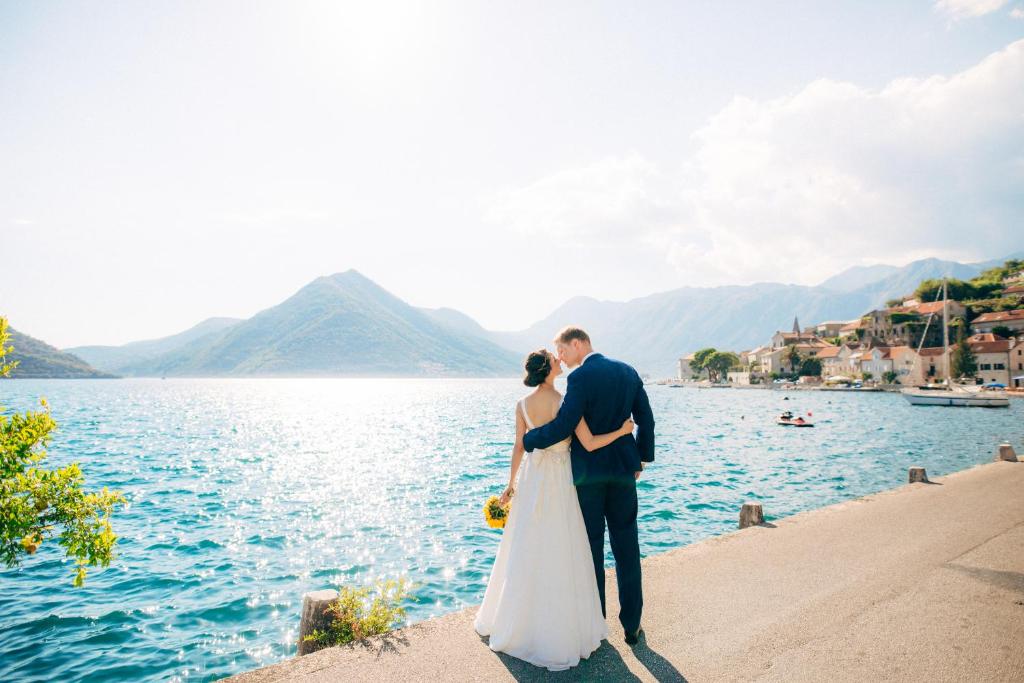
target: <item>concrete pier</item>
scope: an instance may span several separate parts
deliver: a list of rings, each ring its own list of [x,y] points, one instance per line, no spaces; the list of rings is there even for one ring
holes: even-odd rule
[[[634,649],[625,644],[618,624],[614,577],[608,577],[610,639],[586,661],[570,671],[553,674],[491,651],[472,628],[475,609],[461,611],[356,645],[327,649],[234,677],[237,682],[304,681],[511,681],[515,680],[694,681],[1024,681],[1024,463],[1000,461],[932,480],[932,486],[910,485],[717,537],[644,559],[645,636]]]

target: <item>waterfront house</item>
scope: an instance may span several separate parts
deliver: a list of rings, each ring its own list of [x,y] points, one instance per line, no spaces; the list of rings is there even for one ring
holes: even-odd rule
[[[919,360],[914,372],[910,376],[910,384],[919,385],[941,382],[946,379],[945,370],[944,351],[943,347],[924,347],[918,352]],[[953,347],[951,347],[948,354],[952,353]]]
[[[852,349],[848,346],[844,345],[839,345],[821,349],[817,354],[817,357],[820,361],[822,365],[822,376],[826,378],[834,376],[842,376],[853,379],[853,371],[849,364],[849,359],[852,353]]]
[[[1010,362],[1009,353],[1013,343],[999,336],[989,333],[975,334],[968,338],[967,342],[975,355],[978,369],[976,377],[982,383],[997,382],[1010,387]]]
[[[868,347],[857,351],[853,356],[861,375],[870,374],[872,378],[878,381],[882,381],[883,374],[893,369],[893,366],[888,347]]]
[[[785,360],[783,355],[788,353],[788,348],[773,348],[769,350],[761,355],[761,364],[762,372],[767,375],[773,373],[778,373],[789,372],[783,368]]]
[[[763,373],[767,372],[766,368],[765,357],[773,351],[769,344],[752,350],[749,355],[750,367],[752,371]]]
[[[908,346],[902,345],[889,348],[889,355],[892,362],[892,368],[897,374],[897,382],[906,385],[912,385],[920,383],[913,381],[914,368],[915,364],[919,362],[919,358],[915,350]]]
[[[1024,335],[1013,342],[1008,352],[1008,363],[1011,386],[1015,388],[1024,388]]]
[[[752,373],[748,371],[729,371],[727,374],[727,383],[744,386],[748,386],[752,384]]]
[[[1015,309],[1017,310],[995,312],[982,314],[973,320],[971,325],[975,333],[991,333],[994,328],[1002,326],[1008,328],[1012,333],[1016,334],[1024,332],[1024,309]]]
[[[685,356],[678,359],[678,379],[683,380],[690,379],[694,372],[689,363],[695,359],[695,351]]]

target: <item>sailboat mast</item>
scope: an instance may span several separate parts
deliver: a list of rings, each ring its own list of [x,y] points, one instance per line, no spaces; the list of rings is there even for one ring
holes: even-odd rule
[[[949,348],[948,321],[948,307],[947,302],[948,294],[946,278],[943,278],[943,337],[944,359],[944,366],[946,382],[947,386],[951,386]]]

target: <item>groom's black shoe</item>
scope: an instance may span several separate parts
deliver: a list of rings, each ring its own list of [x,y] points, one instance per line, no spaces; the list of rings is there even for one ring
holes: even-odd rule
[[[632,633],[627,632],[625,635],[625,642],[629,645],[634,645],[638,644],[640,637],[643,632],[643,627],[638,628],[636,632]]]

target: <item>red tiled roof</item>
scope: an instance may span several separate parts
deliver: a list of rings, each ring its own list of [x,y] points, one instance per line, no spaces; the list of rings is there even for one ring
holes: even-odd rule
[[[1010,294],[1024,294],[1024,285],[1013,285],[1015,286],[1008,287],[1003,290],[1003,295]]]
[[[968,343],[1002,341],[1004,338],[993,333],[978,333],[967,338]]]
[[[941,313],[943,308],[943,302],[939,301],[934,302],[922,303],[915,307],[917,313],[927,315],[933,313]],[[950,301],[949,304],[957,304],[958,302],[954,301]]]
[[[971,350],[976,353],[1000,353],[1008,351],[1011,345],[1010,341],[1002,340],[997,341],[975,342],[969,343]]]
[[[942,356],[944,349],[941,347],[926,347],[919,350],[919,355],[925,357],[938,356]]]
[[[971,324],[987,323],[1024,320],[1024,309],[1016,309],[1016,310],[987,313],[981,315],[974,319]]]
[[[821,359],[824,358],[830,358],[837,357],[839,353],[843,347],[839,346],[832,346],[821,349],[817,354],[817,358]]]
[[[912,350],[909,346],[903,345],[898,346],[894,346],[889,348],[886,357],[889,358],[894,358],[902,354]]]

